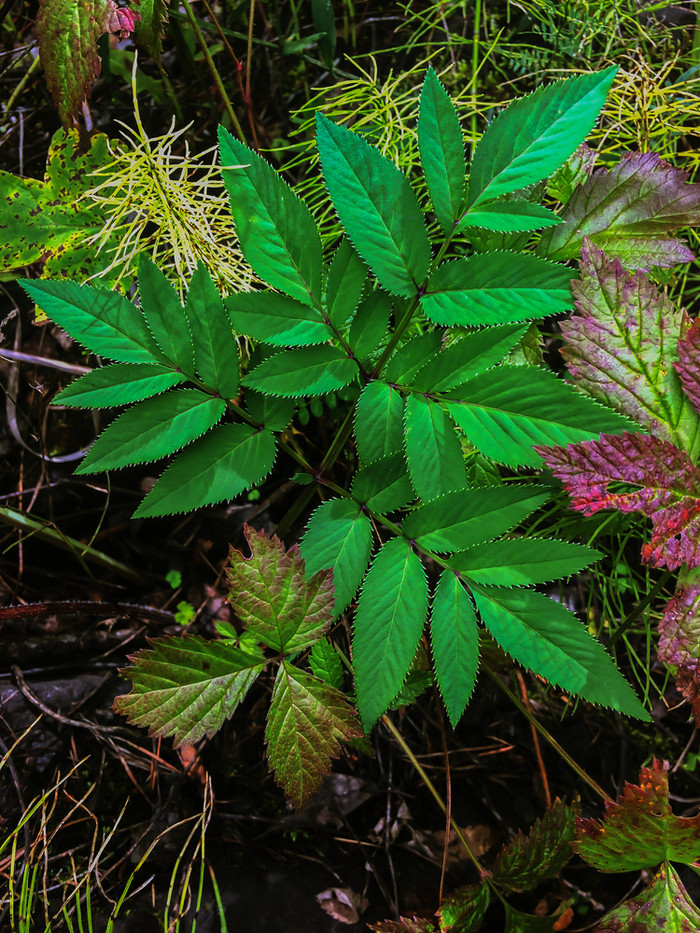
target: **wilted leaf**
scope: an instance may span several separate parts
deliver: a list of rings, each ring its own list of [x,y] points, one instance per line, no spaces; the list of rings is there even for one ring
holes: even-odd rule
[[[700,927],[700,913],[690,899],[677,873],[671,865],[665,864],[657,873],[652,883],[637,896],[628,900],[607,914],[596,927],[594,933],[643,933],[654,930],[662,930],[666,933],[695,933]]]
[[[570,843],[574,840],[574,826],[579,806],[570,806],[556,799],[553,804],[531,828],[526,837],[519,833],[498,854],[492,870],[494,880],[516,890],[528,890],[535,887],[540,881],[556,873],[567,864],[573,853]]]

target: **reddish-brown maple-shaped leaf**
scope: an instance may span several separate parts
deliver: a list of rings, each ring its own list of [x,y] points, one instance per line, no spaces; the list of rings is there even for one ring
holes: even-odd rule
[[[651,931],[666,931],[666,933],[696,933],[700,928],[700,913],[689,897],[678,875],[671,865],[665,864],[659,871],[651,884],[635,897],[628,900],[605,916],[593,933],[651,933]]]
[[[642,547],[642,559],[652,566],[665,566],[672,570],[684,563],[691,567],[700,566],[700,472],[687,455],[672,444],[649,435],[624,433],[620,435],[601,435],[600,440],[580,442],[563,447],[534,447],[547,465],[562,482],[572,497],[571,506],[589,516],[603,509],[616,509],[623,512],[639,512],[652,519],[652,534],[650,542]],[[621,491],[614,490],[613,484],[625,486]]]
[[[131,32],[139,15],[125,8],[118,8],[114,0],[40,0],[36,26],[41,60],[45,72],[46,82],[64,126],[71,127],[100,69],[97,41],[103,33],[112,32],[123,38]]]
[[[231,547],[227,575],[231,591],[228,597],[236,613],[249,631],[274,650],[286,653],[293,653],[311,646],[321,639],[333,621],[334,593],[331,570],[321,570],[307,581],[304,571],[305,565],[297,547],[287,550],[276,536],[270,538],[263,532],[257,532],[246,525],[244,531],[251,553],[248,559],[240,552]]]
[[[607,872],[633,871],[655,866],[666,860],[690,864],[700,859],[700,815],[692,818],[683,818],[674,815],[670,808],[668,782],[668,763],[654,759],[652,768],[641,768],[639,785],[626,783],[619,803],[606,802],[604,819],[600,822],[594,819],[577,819],[576,824],[576,841],[572,844],[578,854],[597,869]]]
[[[686,394],[698,412],[700,412],[700,320],[696,318],[692,325],[678,341],[677,346],[678,361],[673,363],[675,369],[679,376]]]

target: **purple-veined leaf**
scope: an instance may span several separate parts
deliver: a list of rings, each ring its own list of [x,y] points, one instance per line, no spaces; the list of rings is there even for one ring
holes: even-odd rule
[[[595,929],[595,933],[642,933],[653,930],[662,930],[666,933],[695,933],[700,927],[700,912],[690,899],[675,869],[667,863],[660,868],[652,882],[636,896],[628,900],[604,916]]]
[[[618,260],[610,260],[585,237],[580,265],[581,280],[572,283],[577,312],[560,325],[566,344],[562,352],[575,383],[596,399],[630,417],[656,437],[683,446],[684,437],[691,444],[698,432],[698,416],[683,393],[681,381],[672,366],[678,358],[676,343],[687,327],[687,317],[683,310],[676,310],[666,295],[642,273],[627,273]]]
[[[616,509],[623,512],[640,512],[652,520],[652,535],[649,543],[642,547],[642,559],[652,566],[665,566],[672,570],[684,563],[691,567],[700,565],[700,470],[685,453],[666,441],[647,435],[624,433],[620,435],[601,435],[600,440],[570,444],[566,447],[541,447],[535,448],[572,496],[571,506],[589,516],[603,509]],[[623,489],[617,492],[613,484],[623,484]]]
[[[607,256],[619,259],[626,267],[647,270],[652,266],[669,267],[694,260],[693,254],[681,240],[667,235],[685,226],[697,226],[700,221],[700,184],[687,184],[688,174],[664,161],[655,153],[630,152],[610,171],[604,168],[597,169],[586,182],[575,190],[561,215],[562,224],[543,235],[538,252],[552,259],[576,258],[580,252],[584,235],[590,237],[595,246],[604,249]]]
[[[678,817],[671,810],[669,799],[668,774],[669,764],[655,758],[651,768],[641,767],[639,785],[626,782],[618,803],[606,801],[603,820],[577,819],[574,849],[583,859],[599,870],[609,872],[636,871],[654,866],[665,860],[691,864],[700,858],[700,816]]]
[[[658,624],[659,635],[658,658],[675,669],[676,686],[691,705],[696,724],[700,721],[700,568],[690,568],[683,566],[678,576],[674,595],[666,605],[663,617]]]
[[[575,821],[579,809],[578,805],[569,806],[557,798],[541,819],[536,821],[525,837],[521,832],[502,848],[495,861],[492,871],[495,882],[516,890],[529,890],[535,887],[544,879],[555,874],[568,863],[573,854],[570,844],[574,838]]]
[[[320,785],[323,777],[330,769],[330,760],[340,755],[340,743],[362,736],[355,712],[340,692],[309,673],[302,672],[283,659],[278,670],[273,691],[265,735],[269,761],[278,781],[297,810],[302,809],[312,794]]]
[[[229,599],[237,615],[249,631],[274,650],[286,653],[294,653],[310,646],[321,639],[332,623],[334,596],[331,570],[320,570],[308,580],[305,574],[305,563],[296,547],[288,551],[276,536],[270,538],[262,531],[258,532],[245,524],[244,533],[251,552],[248,558],[234,548],[230,549],[227,577],[231,592]]]
[[[697,412],[700,412],[700,321],[696,318],[684,334],[678,339],[677,348],[678,361],[673,364],[676,371],[682,383],[684,392],[691,401]]]

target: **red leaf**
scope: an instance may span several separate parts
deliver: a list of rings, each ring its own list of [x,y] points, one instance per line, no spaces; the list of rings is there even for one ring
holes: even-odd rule
[[[700,570],[684,568],[679,575],[675,595],[668,601],[663,617],[658,626],[660,635],[658,647],[658,658],[676,669],[676,686],[691,705],[696,723],[700,725]]]
[[[696,409],[700,413],[700,320],[696,318],[690,328],[683,337],[679,339],[677,345],[678,361],[673,364],[681,380],[684,390]]]

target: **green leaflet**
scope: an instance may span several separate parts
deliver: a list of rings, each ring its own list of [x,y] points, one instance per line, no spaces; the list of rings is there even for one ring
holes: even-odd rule
[[[563,221],[550,210],[538,204],[522,200],[500,200],[495,202],[484,204],[470,210],[463,216],[458,225],[458,230],[462,231],[469,228],[479,228],[495,232],[507,233],[532,231],[557,225]]]
[[[552,491],[534,485],[524,486],[505,485],[461,490],[443,495],[423,505],[408,515],[402,523],[402,531],[409,539],[416,540],[421,546],[443,553],[464,550],[507,532],[550,497]]]
[[[578,572],[601,557],[600,553],[591,548],[561,540],[517,538],[488,542],[454,555],[449,562],[450,567],[466,576],[470,581],[498,586],[511,586],[541,583],[561,578]]]
[[[257,291],[259,292],[243,292],[230,295],[224,300],[234,331],[272,345],[292,347],[323,343],[332,336],[331,330],[323,321],[319,312],[306,305],[278,293]]]
[[[474,688],[478,669],[479,650],[478,631],[475,612],[470,598],[457,576],[449,570],[445,570],[441,575],[433,597],[430,624],[433,659],[437,680],[452,726],[456,726],[464,711]]]
[[[358,360],[363,361],[373,356],[388,338],[392,306],[391,296],[385,292],[377,290],[370,293],[360,304],[349,330],[348,341],[354,355]]]
[[[140,15],[140,21],[136,23],[136,35],[139,46],[143,46],[154,59],[159,63],[162,47],[162,38],[166,21],[167,23],[168,0],[140,0],[138,11]]]
[[[472,591],[482,621],[504,650],[523,665],[555,685],[586,700],[610,707],[624,714],[651,721],[650,717],[601,645],[592,637],[570,611],[560,604],[539,593],[526,589],[512,590],[475,586]]]
[[[358,709],[366,732],[370,729],[387,708],[402,686],[411,664],[426,618],[428,599],[426,576],[421,561],[403,538],[393,538],[384,545],[375,558],[364,582],[358,604],[354,626],[353,651]]]
[[[351,491],[354,498],[376,513],[387,513],[402,508],[415,498],[403,453],[397,452],[374,461],[356,473],[351,486]]]
[[[185,380],[185,376],[156,363],[116,363],[89,372],[73,382],[54,397],[51,403],[78,408],[106,408],[124,405],[157,395]]]
[[[318,41],[319,51],[325,66],[333,73],[337,34],[336,33],[335,18],[332,0],[312,0],[312,9],[314,32],[322,33]]]
[[[121,362],[145,362],[164,361],[140,311],[119,293],[70,281],[36,280],[19,279],[19,282],[27,293],[50,317],[57,324],[93,353]]]
[[[243,379],[243,384],[268,394],[293,397],[322,395],[346,385],[358,375],[358,367],[354,360],[349,359],[344,350],[331,346],[324,345],[308,348],[285,350],[275,353],[261,363]]]
[[[317,141],[325,183],[339,217],[355,248],[372,270],[381,286],[390,292],[409,297],[414,295],[427,274],[431,256],[430,246],[420,205],[406,177],[376,149],[352,132],[331,122],[319,112],[317,116]]]
[[[479,930],[491,900],[491,892],[489,886],[484,883],[479,883],[460,887],[449,897],[444,900],[438,912],[441,930],[457,933],[468,933]]]
[[[296,401],[292,399],[264,395],[252,389],[246,389],[244,395],[245,408],[253,419],[270,431],[282,431],[288,426],[296,411]]]
[[[368,275],[368,268],[353,248],[349,239],[344,236],[336,251],[329,270],[326,286],[325,301],[326,310],[331,323],[335,328],[340,329],[351,319],[359,303]]]
[[[528,366],[504,366],[478,376],[458,388],[460,402],[445,402],[448,412],[471,443],[489,458],[513,467],[524,465],[540,466],[541,458],[531,449],[534,444],[563,445],[596,437],[602,432],[613,434],[635,429],[633,423],[576,392],[570,385],[561,381],[551,372]]]
[[[448,391],[502,361],[506,355],[526,333],[527,325],[508,324],[486,328],[460,337],[431,359],[412,379],[411,388],[423,392],[435,393]]]
[[[300,200],[272,167],[264,159],[237,140],[223,128],[218,127],[222,169],[237,233],[244,257],[259,277],[270,285],[304,304],[317,304],[321,302],[322,266],[321,241],[313,218],[306,204]]]
[[[338,616],[349,604],[361,583],[368,565],[372,548],[372,527],[369,519],[354,500],[337,498],[326,501],[313,513],[301,542],[301,552],[305,562],[307,574],[314,574],[325,568],[332,568],[335,591],[334,617]]]
[[[194,347],[192,335],[186,311],[182,306],[176,291],[164,275],[144,253],[138,260],[138,283],[142,313],[151,332],[167,360],[176,368],[188,375],[194,374]]]
[[[227,644],[205,640],[197,636],[187,635],[154,640],[148,649],[139,651],[129,669],[129,678],[133,685],[131,693],[115,698],[114,708],[136,725],[148,727],[151,735],[174,738],[176,745],[197,742],[205,736],[212,736],[234,712],[265,663],[262,653],[251,654]]]
[[[618,69],[614,66],[597,73],[581,75],[548,85],[510,104],[490,125],[478,143],[471,166],[469,179],[468,206],[474,206],[540,181],[550,175],[571,155],[594,125]]]
[[[511,252],[495,252],[486,254],[479,253],[465,259],[458,259],[441,265],[429,279],[426,293],[421,299],[421,307],[428,318],[439,325],[487,325],[523,321],[547,316],[571,309],[573,302],[570,283],[575,274],[566,267],[545,261],[530,255]]]
[[[157,460],[178,450],[206,432],[220,419],[225,410],[225,402],[195,389],[183,388],[139,403],[120,415],[98,438],[75,472],[81,474]]]
[[[189,511],[225,500],[229,500],[261,481],[271,470],[275,457],[275,440],[271,433],[240,424],[223,424],[211,431],[180,454],[166,470],[135,512],[133,517],[148,517]]]
[[[465,195],[466,179],[466,165],[462,135],[456,110],[433,68],[429,66],[421,93],[418,126],[418,140],[422,165],[436,218],[446,233],[452,229],[459,215]]]
[[[238,356],[238,349],[227,312],[217,288],[204,264],[199,262],[192,276],[186,300],[185,310],[191,325],[197,374],[209,388],[215,390],[225,399],[234,399],[238,392],[240,377],[240,366]]]
[[[366,464],[402,449],[404,441],[404,425],[403,421],[404,403],[402,396],[398,391],[380,380],[374,380],[366,385],[361,394],[355,409],[355,436],[360,463]]]
[[[413,487],[420,498],[424,500],[433,499],[444,493],[463,488],[466,484],[466,474],[461,445],[451,420],[437,403],[421,395],[412,394],[406,400],[405,413],[407,461]]]
[[[397,383],[410,386],[417,373],[439,352],[441,345],[441,334],[435,330],[412,338],[400,347],[388,361],[383,372],[383,378],[390,383]]]
[[[343,678],[343,666],[339,655],[329,640],[325,638],[313,645],[309,658],[309,665],[314,676],[337,689],[342,688]]]

